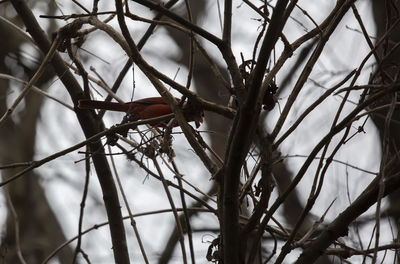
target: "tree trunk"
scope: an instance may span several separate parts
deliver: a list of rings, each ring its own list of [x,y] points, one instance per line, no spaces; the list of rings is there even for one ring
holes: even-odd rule
[[[18,223],[20,246],[22,254],[27,263],[40,263],[60,244],[66,241],[64,234],[55,214],[52,210],[40,182],[40,176],[35,172],[31,172],[20,179],[5,186],[19,223],[12,212],[9,202],[6,224],[6,232],[1,242],[1,250],[4,263],[21,263],[17,256],[16,225]],[[23,110],[17,109],[0,128],[0,164],[4,165],[33,160],[36,141],[36,129],[37,123],[40,119],[40,111],[43,101],[43,97],[32,92],[24,100],[25,107]],[[20,73],[24,68],[24,80],[31,78],[35,71],[24,65],[19,55],[19,48],[24,42],[20,35],[4,23],[0,22],[0,39],[8,41],[0,41],[0,73],[9,73],[16,70],[18,64]],[[7,108],[7,99],[10,94],[14,95],[18,93],[17,89],[12,89],[15,85],[6,80],[0,80],[0,113],[3,114]],[[69,263],[72,258],[71,248],[67,247],[58,255],[60,263]],[[36,85],[40,87],[55,75],[49,70]],[[22,169],[17,169],[2,170],[2,180],[6,179]],[[10,55],[12,51],[14,58],[13,63],[6,63],[7,60],[12,60]]]
[[[376,126],[383,142],[385,133],[387,133],[387,139],[382,143],[382,147],[387,146],[389,160],[393,158],[398,160],[384,172],[387,178],[393,173],[400,171],[399,151],[400,149],[400,110],[399,105],[396,105],[387,132],[385,126],[386,118],[390,110],[390,106],[374,113],[371,117]],[[398,66],[400,62],[400,50],[396,49],[390,56],[385,57],[400,40],[400,27],[397,25],[395,29],[389,34],[388,39],[376,50],[381,61],[381,65],[378,70],[374,83],[382,84],[389,83],[389,78],[396,79],[398,75]],[[373,13],[377,31],[376,37],[378,41],[382,37],[395,20],[400,18],[398,12],[400,6],[399,2],[392,1],[387,1],[373,0]],[[396,227],[400,220],[400,191],[397,191],[389,195],[390,205],[387,212],[394,220]],[[387,96],[380,100],[372,107],[378,107],[392,104],[393,96]],[[397,95],[397,104],[400,104],[400,97]]]

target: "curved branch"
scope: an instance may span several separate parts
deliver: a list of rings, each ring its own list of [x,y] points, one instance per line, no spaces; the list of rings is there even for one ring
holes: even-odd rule
[[[89,145],[90,149],[98,154],[92,156],[95,169],[102,189],[104,202],[108,218],[110,222],[110,230],[115,262],[120,263],[130,263],[121,211],[116,187],[106,158],[104,154],[104,148],[100,141],[95,141]],[[23,21],[29,33],[35,41],[44,54],[47,54],[51,46],[50,42],[44,32],[41,28],[32,12],[24,1],[20,0],[12,0],[11,2],[17,12]],[[55,71],[66,88],[75,104],[82,98],[82,89],[57,52],[53,56],[51,63]],[[86,137],[90,137],[99,132],[99,126],[95,118],[93,111],[77,110],[75,112],[78,120]]]

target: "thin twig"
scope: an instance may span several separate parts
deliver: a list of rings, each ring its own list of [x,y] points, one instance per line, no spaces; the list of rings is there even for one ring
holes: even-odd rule
[[[174,216],[177,228],[179,232],[179,239],[181,247],[183,263],[187,263],[186,251],[185,247],[184,238],[184,234],[181,223],[179,219],[175,205],[164,176],[162,171],[156,159],[154,157],[153,159],[153,163],[155,166],[157,170],[160,177],[169,202]]]
[[[131,208],[130,208],[128,200],[125,194],[125,192],[120,179],[116,166],[113,156],[110,156],[111,160],[112,168],[114,172],[115,177],[125,205],[129,214],[131,225],[133,228],[141,253],[146,264],[148,264],[149,263],[140,234],[135,221],[133,215]],[[112,147],[108,146],[108,150],[111,154],[111,148]]]
[[[51,252],[41,264],[45,264],[49,262],[53,257],[65,247],[73,242],[77,239],[78,239],[78,235],[59,245],[53,252]],[[172,212],[172,209],[160,209],[162,210],[157,210],[140,213],[134,214],[133,217],[139,217],[144,216],[153,215]],[[101,222],[103,223],[96,224],[92,227],[82,231],[82,235],[84,235],[92,231],[97,230],[101,227],[105,226],[109,224],[109,222]],[[202,208],[187,208],[188,211],[203,212],[210,212],[209,210]],[[122,218],[125,220],[130,219],[131,216],[126,216]],[[183,211],[183,209],[181,208],[176,208],[176,211]]]
[[[177,177],[179,187],[181,188],[180,191],[181,205],[182,203],[183,213],[185,221],[186,232],[188,236],[189,246],[191,257],[192,264],[195,264],[195,252],[193,242],[193,233],[192,228],[190,222],[190,217],[188,212],[186,203],[185,194],[182,190],[183,188],[182,181],[180,177]],[[178,170],[178,168],[175,162],[173,161],[172,160],[172,164],[176,174],[180,174]]]
[[[74,108],[60,99],[57,98],[42,90],[35,86],[31,86],[33,87],[31,89],[35,92],[48,98],[55,101],[60,104],[64,106],[70,110],[74,111]],[[13,76],[6,74],[0,73],[0,78],[11,80],[27,85],[29,83]]]
[[[98,133],[75,145],[53,154],[47,157],[37,161],[32,161],[30,166],[1,182],[0,183],[0,187],[1,187],[19,178],[24,175],[28,172],[40,166],[61,156],[65,155],[86,145],[90,143],[94,142],[98,140],[105,135],[112,134],[122,129],[143,124],[146,124],[154,122],[158,122],[168,120],[174,115],[171,114],[155,118],[136,121],[127,123],[123,125],[117,126],[110,128]]]
[[[78,226],[78,239],[73,258],[72,263],[76,263],[78,253],[81,252],[82,233],[83,219],[85,206],[87,197],[89,184],[90,174],[90,159],[88,158],[88,154],[86,154],[87,157],[85,165],[85,180],[84,187],[82,195],[82,199],[80,205],[80,212]]]
[[[61,40],[59,34],[57,34],[57,36],[53,42],[49,50],[38,69],[34,75],[19,95],[14,101],[13,103],[0,119],[0,126],[3,125],[4,121],[10,116],[17,106],[23,99],[28,93],[31,89],[33,85],[37,82],[41,75],[43,74],[48,63],[50,61],[57,50],[57,48]]]
[[[385,167],[388,162],[389,156],[390,132],[391,134],[390,126],[392,119],[393,114],[396,107],[397,98],[397,94],[395,94],[392,99],[391,107],[390,108],[385,119],[384,129],[383,133],[382,144],[383,147],[380,168],[380,174],[376,177],[380,180],[378,180],[379,188],[377,200],[375,219],[376,219],[376,224],[375,243],[374,252],[373,256],[372,263],[376,263],[379,244],[380,232],[381,205],[381,202],[384,194],[385,188],[384,180],[387,178]]]

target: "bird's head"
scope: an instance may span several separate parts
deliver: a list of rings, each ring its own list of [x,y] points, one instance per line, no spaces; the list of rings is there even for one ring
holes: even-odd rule
[[[200,127],[200,123],[203,123],[204,118],[205,114],[205,112],[206,111],[202,110],[201,109],[200,114],[199,116],[198,114],[196,120],[194,120],[195,122],[196,128]]]
[[[187,121],[190,122],[190,121],[194,121],[196,125],[196,127],[197,129],[200,125],[200,123],[203,123],[205,112],[199,105],[195,104],[194,104],[189,101],[190,102],[185,103],[183,107],[183,112]]]

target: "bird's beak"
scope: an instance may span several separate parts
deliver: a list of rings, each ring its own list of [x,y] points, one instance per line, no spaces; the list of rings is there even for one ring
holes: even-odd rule
[[[199,115],[196,121],[195,119],[195,123],[197,129],[198,128],[200,127],[200,123],[203,123],[205,112],[204,110],[201,110],[200,117]]]

